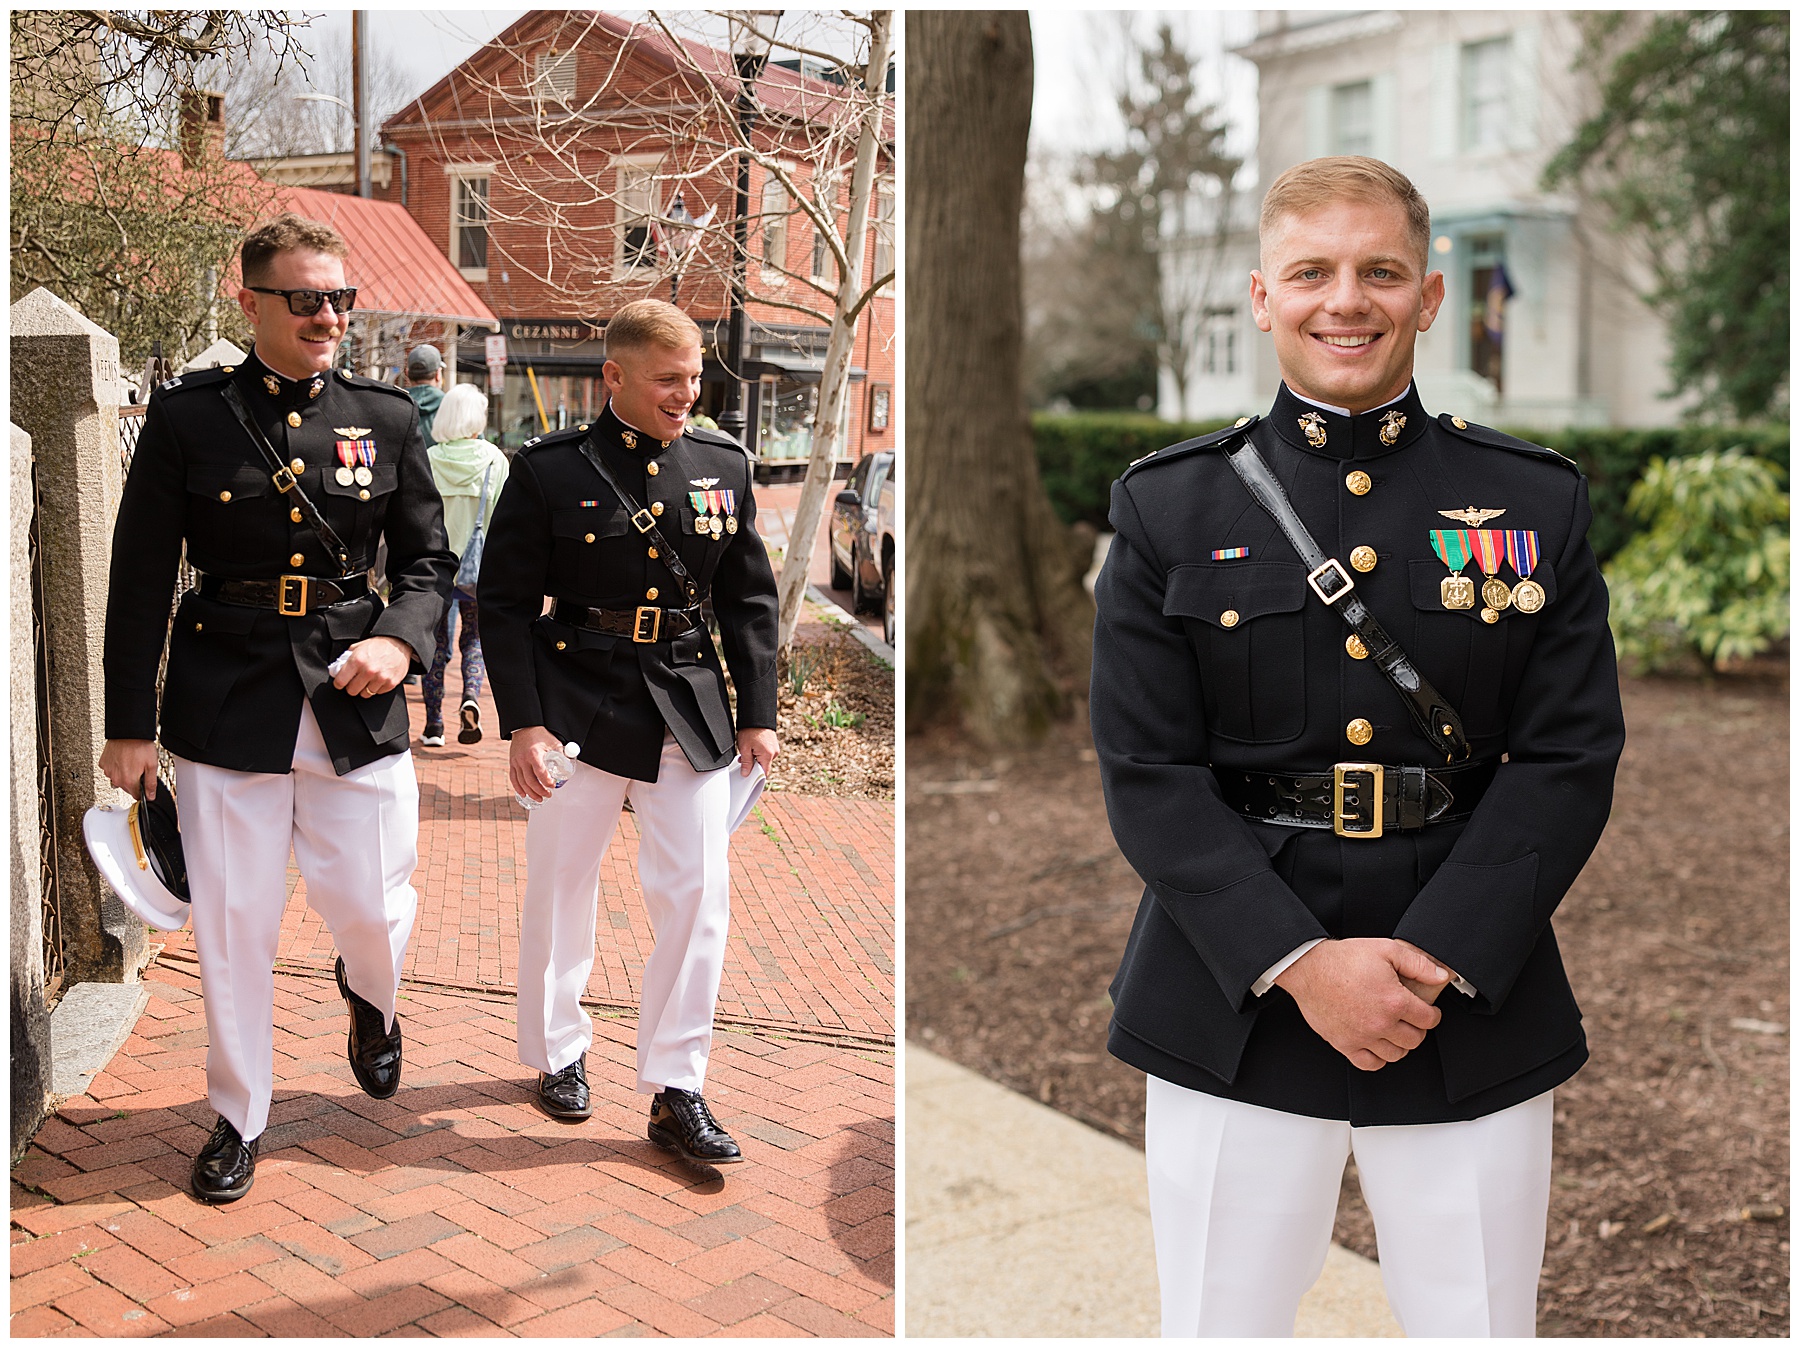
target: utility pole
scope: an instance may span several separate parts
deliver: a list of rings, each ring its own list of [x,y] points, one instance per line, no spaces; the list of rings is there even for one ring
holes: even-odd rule
[[[353,86],[355,133],[355,154],[358,196],[366,199],[372,197],[372,138],[369,123],[371,112],[368,88],[368,64],[366,48],[368,35],[367,20],[368,12],[359,10],[352,13]]]

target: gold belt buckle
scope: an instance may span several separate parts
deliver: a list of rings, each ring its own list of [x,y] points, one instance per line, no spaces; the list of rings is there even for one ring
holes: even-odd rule
[[[653,643],[659,640],[663,610],[656,606],[639,606],[635,612],[634,628],[632,636],[634,643]],[[647,621],[649,628],[648,636],[644,633]]]
[[[278,613],[283,616],[303,616],[307,613],[310,595],[310,576],[282,575],[278,582]],[[291,597],[297,594],[297,599]]]
[[[1381,764],[1362,762],[1341,762],[1333,765],[1333,832],[1340,837],[1366,839],[1380,838],[1383,832],[1382,805],[1384,786],[1384,768]],[[1346,790],[1354,792],[1355,798],[1348,813],[1346,809]],[[1352,776],[1360,776],[1365,780],[1351,781]]]
[[[1305,576],[1307,583],[1328,607],[1336,603],[1355,588],[1354,580],[1338,559],[1330,558]],[[1326,589],[1327,581],[1331,586],[1330,591]]]
[[[294,474],[288,466],[284,466],[272,475],[272,480],[279,492],[285,494],[291,491],[296,485],[296,479]]]

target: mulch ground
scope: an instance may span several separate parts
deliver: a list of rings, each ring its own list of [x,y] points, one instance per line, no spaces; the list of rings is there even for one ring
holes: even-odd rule
[[[1623,688],[1629,735],[1608,833],[1557,915],[1558,941],[1585,1014],[1592,1061],[1557,1094],[1556,1164],[1538,1326],[1544,1336],[1785,1336],[1788,1332],[1788,686],[1781,676],[1695,681],[1628,679]],[[1083,717],[1031,751],[987,757],[942,729],[908,739],[908,1035],[949,1057],[1092,1125],[1142,1146],[1143,1076],[1106,1055],[1107,993],[1142,887],[1112,843]],[[1349,1173],[1335,1238],[1376,1258],[1372,1225]]]
[[[770,780],[770,789],[856,799],[893,800],[895,792],[895,728],[894,671],[841,626],[802,622],[790,657],[782,662],[779,710],[780,748]]]

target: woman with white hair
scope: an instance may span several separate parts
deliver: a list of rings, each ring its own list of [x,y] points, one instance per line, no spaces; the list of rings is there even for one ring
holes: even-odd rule
[[[432,436],[438,442],[429,449],[430,468],[444,502],[444,518],[450,546],[460,558],[468,548],[478,520],[484,536],[510,466],[499,447],[480,437],[487,423],[488,399],[475,384],[456,384],[444,396],[434,418]],[[482,740],[479,699],[486,673],[479,638],[473,582],[459,586],[436,630],[437,645],[432,665],[421,681],[427,719],[420,745],[435,748],[445,744],[442,708],[453,624],[461,620],[462,697],[458,743],[473,744]]]

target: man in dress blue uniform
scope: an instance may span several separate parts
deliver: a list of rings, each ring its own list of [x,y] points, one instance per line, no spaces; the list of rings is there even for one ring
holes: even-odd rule
[[[1590,520],[1585,478],[1559,454],[1424,408],[1412,381],[1415,343],[1443,303],[1443,274],[1428,271],[1429,209],[1406,177],[1372,158],[1311,160],[1281,175],[1265,198],[1251,304],[1260,328],[1273,334],[1284,381],[1269,416],[1152,454],[1114,484],[1115,541],[1099,581],[1091,713],[1114,836],[1147,886],[1116,981],[1110,1050],[1148,1074],[1147,1153],[1165,1335],[1285,1335],[1326,1254],[1345,1158],[1352,1153],[1375,1221],[1388,1299],[1407,1335],[1531,1335],[1548,1200],[1553,1090],[1586,1060],[1585,1039],[1548,919],[1596,844],[1608,814],[1623,725],[1604,585],[1584,536]]]
[[[104,650],[107,740],[99,765],[116,787],[154,794],[158,736],[175,760],[179,811],[208,1028],[207,1089],[220,1121],[193,1166],[193,1193],[206,1202],[230,1202],[249,1190],[272,1091],[273,983],[290,850],[338,947],[337,983],[352,1012],[347,1053],[358,1084],[379,1099],[398,1089],[402,1046],[395,1001],[416,905],[417,791],[401,680],[430,660],[454,571],[415,406],[402,390],[330,368],[356,294],[345,282],[346,244],[331,227],[286,213],[252,232],[242,244],[240,304],[257,337],[245,363],[170,379],[151,396],[116,520]],[[170,621],[170,599],[183,546],[200,579]],[[367,572],[383,538],[389,552],[387,601],[370,590]],[[159,716],[156,674],[167,636],[168,663]]]
[[[672,304],[644,299],[622,306],[606,327],[608,403],[596,421],[526,442],[495,509],[479,579],[480,623],[515,792],[540,801],[527,827],[528,882],[521,915],[518,1040],[521,1062],[538,1070],[538,1101],[551,1117],[578,1122],[592,1113],[584,1062],[593,1027],[580,1003],[595,954],[598,872],[622,807],[630,799],[640,833],[638,871],[656,942],[642,978],[636,1089],[653,1097],[648,1136],[692,1162],[715,1165],[740,1161],[740,1148],[712,1116],[702,1095],[728,927],[729,766],[767,769],[775,753],[777,600],[770,560],[756,531],[750,460],[732,437],[688,423],[703,369],[699,328]],[[571,780],[553,792],[543,756],[569,741],[580,746]],[[735,730],[720,661],[700,606],[709,596],[736,695]]]

